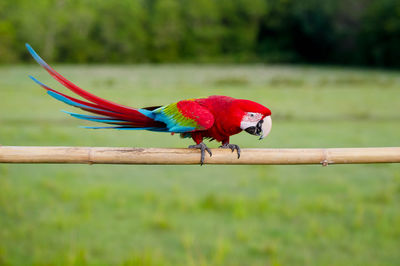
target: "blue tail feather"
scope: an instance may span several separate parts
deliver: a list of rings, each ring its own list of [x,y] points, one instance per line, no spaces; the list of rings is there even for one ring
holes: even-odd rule
[[[48,86],[41,82],[32,76],[30,74],[29,76],[33,81],[46,89],[47,89],[47,93],[54,98],[67,104],[72,106],[80,108],[84,108],[94,110],[103,111],[112,112],[112,111],[100,109],[101,108],[96,108],[86,105],[76,102],[54,91]]]
[[[119,123],[128,122],[130,121],[123,120],[113,119],[109,117],[96,116],[73,113],[68,111],[62,110],[63,112],[68,114],[76,118],[86,120],[97,122],[110,123]]]
[[[49,65],[40,57],[28,43],[25,44],[25,45],[29,52],[32,56],[37,62],[38,63],[42,66],[47,69],[50,69]]]
[[[100,109],[85,105],[75,102],[63,96],[62,95],[52,91],[48,90],[47,93],[52,97],[69,105],[80,108],[84,108],[93,110],[104,111],[103,109]]]
[[[145,127],[139,128],[133,127],[115,126],[106,127],[108,126],[99,127],[83,126],[81,126],[81,128],[92,129],[110,129],[127,130],[150,130],[152,131],[157,128],[151,127]]]
[[[47,89],[50,89],[50,87],[49,87],[43,83],[38,80],[34,77],[30,75],[29,74],[29,78],[31,78],[34,82]]]

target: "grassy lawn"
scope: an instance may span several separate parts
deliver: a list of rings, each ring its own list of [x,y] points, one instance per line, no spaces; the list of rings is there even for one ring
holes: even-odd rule
[[[156,166],[86,165],[4,165],[0,166],[0,265],[259,265],[398,265],[400,261],[400,165],[390,164],[374,165],[290,166]],[[393,72],[300,66],[205,66],[183,65],[142,66],[61,65],[55,69],[82,87],[102,97],[136,107],[165,104],[182,99],[219,94],[258,101],[269,107],[273,114],[273,128],[269,137],[262,141],[243,132],[230,141],[244,147],[343,147],[400,146],[400,72]],[[91,123],[71,118],[58,110],[74,110],[54,100],[28,78],[28,73],[54,88],[61,87],[36,65],[22,66],[0,66],[0,145],[58,145],[154,147],[186,147],[192,141],[163,133],[90,130],[77,127]],[[217,143],[211,142],[209,147],[218,147]]]

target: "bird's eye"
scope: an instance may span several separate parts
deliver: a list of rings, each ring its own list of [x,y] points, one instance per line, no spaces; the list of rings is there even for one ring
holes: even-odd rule
[[[250,117],[254,117],[254,114],[252,113],[251,112]]]

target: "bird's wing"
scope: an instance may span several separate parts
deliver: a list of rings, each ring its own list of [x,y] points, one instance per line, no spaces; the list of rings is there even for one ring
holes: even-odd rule
[[[89,112],[101,115],[99,116],[86,115],[66,112],[72,116],[81,119],[104,123],[114,125],[109,127],[87,127],[90,128],[103,128],[126,129],[142,129],[160,131],[165,131],[166,127],[165,123],[150,118],[142,114],[139,109],[134,108],[122,105],[103,99],[80,88],[59,74],[44,61],[32,48],[29,44],[26,44],[27,49],[36,61],[55,79],[70,90],[88,101],[80,100],[62,93],[49,87],[31,76],[30,78],[45,89],[46,89],[48,94],[54,98],[65,103]]]
[[[147,110],[141,109],[139,111],[150,118],[160,122],[165,123],[168,130],[168,132],[174,132],[178,133],[191,132],[205,130],[211,128],[214,123],[214,117],[212,113],[206,108],[197,103],[193,100],[184,100],[169,105],[160,107],[151,111]]]

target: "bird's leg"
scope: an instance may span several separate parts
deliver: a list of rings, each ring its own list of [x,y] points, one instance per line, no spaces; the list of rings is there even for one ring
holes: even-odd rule
[[[218,148],[228,148],[232,150],[232,152],[234,152],[236,148],[237,152],[238,158],[239,159],[241,154],[241,150],[239,146],[235,144],[229,144],[229,139],[227,140],[222,142],[223,144]]]
[[[200,164],[203,165],[204,163],[205,156],[205,152],[206,150],[209,154],[211,158],[212,154],[212,153],[210,149],[202,142],[198,143],[200,144],[192,145],[188,146],[188,148],[191,148],[200,149],[201,153],[201,157]]]

